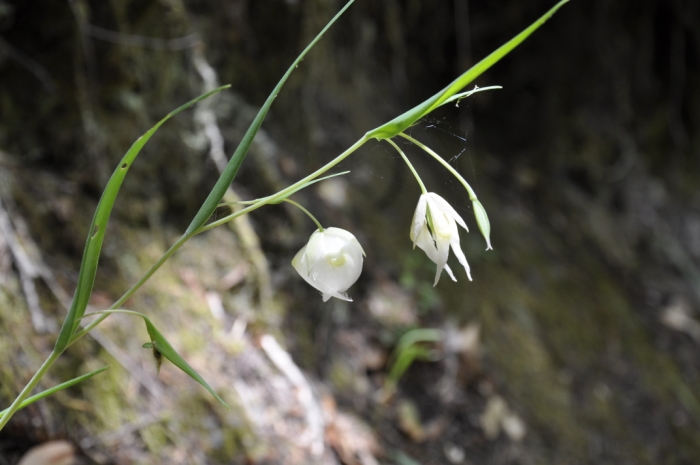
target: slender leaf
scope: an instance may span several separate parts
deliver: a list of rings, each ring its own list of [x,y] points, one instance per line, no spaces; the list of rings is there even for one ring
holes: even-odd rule
[[[309,186],[318,182],[338,176],[344,175],[350,173],[350,171],[345,171],[326,176],[310,181],[299,186],[290,191],[285,197],[270,203],[271,204],[278,204],[283,202],[289,197],[299,191]],[[219,204],[219,206],[232,205],[251,205],[257,203],[262,200],[274,197],[273,196],[269,196],[264,198],[246,201],[228,202],[223,202]]]
[[[226,85],[213,90],[190,101],[168,114],[146,133],[138,139],[134,143],[124,156],[115,170],[103,192],[90,227],[83,256],[76,289],[72,303],[55,344],[55,350],[60,353],[66,348],[79,323],[80,318],[84,315],[94,283],[98,262],[106,228],[113,206],[122,183],[128,171],[139,152],[161,125],[173,116],[190,107],[200,101],[230,86]]]
[[[54,393],[68,388],[84,381],[108,369],[109,365],[93,371],[48,389],[26,399],[20,404],[19,409],[24,408]],[[8,410],[6,409],[0,412],[0,418]]]
[[[351,171],[345,171],[337,173],[318,178],[303,184],[292,190],[284,197],[287,198],[299,191],[308,187],[314,184],[331,178],[348,174]],[[283,198],[280,202],[284,200]]]
[[[200,227],[208,220],[220,203],[226,191],[233,180],[249,149],[270,107],[290,75],[312,47],[317,43],[324,34],[355,0],[350,0],[330,21],[302,52],[291,65],[263,104],[228,163],[209,195],[187,229],[184,235],[193,236]]]
[[[441,330],[426,328],[418,328],[407,331],[399,340],[390,358],[391,364],[391,368],[388,377],[395,385],[403,374],[416,359],[427,360],[431,359],[432,352],[424,347],[416,344],[427,342],[438,342],[442,340],[444,336]]]
[[[530,26],[508,42],[493,52],[460,76],[442,90],[419,105],[379,127],[367,133],[367,136],[378,140],[391,138],[399,134],[439,106],[452,96],[457,93],[515,48],[543,24],[561,7],[570,0],[562,0]]]
[[[395,351],[397,354],[409,347],[420,342],[440,342],[444,337],[443,332],[437,329],[423,328],[418,328],[407,331],[398,341]]]
[[[430,351],[424,347],[418,346],[410,346],[401,352],[396,359],[390,370],[388,377],[395,385],[415,360],[430,360]]]
[[[229,410],[231,409],[223,400],[208,384],[177,352],[157,329],[147,317],[143,316],[147,329],[149,335],[156,350],[163,356],[204,387],[223,405]]]
[[[157,357],[163,356],[204,387],[223,405],[230,410],[230,408],[223,400],[209,385],[177,352],[159,331],[147,316],[141,313],[129,310],[119,309],[95,312],[82,316],[84,317],[102,314],[109,314],[118,313],[132,315],[140,317],[144,320],[151,342],[143,345],[144,348],[155,349],[154,354],[160,370],[160,361]]]
[[[487,90],[491,90],[502,89],[502,86],[489,86],[487,87],[481,87],[483,88],[476,87],[470,91],[463,92],[453,95],[441,103],[440,106],[450,103],[457,100],[457,104],[463,99],[469,97],[475,93],[482,92]]]

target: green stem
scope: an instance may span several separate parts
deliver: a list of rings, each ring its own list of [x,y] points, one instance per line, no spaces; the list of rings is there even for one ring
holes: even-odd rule
[[[136,283],[117,301],[108,310],[112,310],[118,308],[140,288],[185,242],[195,235],[214,228],[267,204],[280,202],[302,185],[314,179],[339,163],[366,143],[370,139],[365,135],[339,156],[313,173],[273,195],[262,199],[250,206],[224,218],[197,229],[180,237],[148,271],[140,280]],[[36,386],[56,360],[62,352],[53,351],[0,419],[0,431],[19,408],[22,402]],[[70,346],[107,318],[110,314],[103,314],[73,335],[68,344]]]
[[[398,135],[408,140],[424,150],[433,157],[454,175],[463,185],[469,194],[470,200],[475,201],[478,199],[474,191],[468,183],[454,168],[435,152],[420,142],[404,133],[399,133]]]
[[[308,176],[284,189],[276,194],[260,199],[254,204],[219,220],[199,228],[191,233],[183,235],[168,250],[149,270],[140,280],[136,283],[117,301],[108,309],[111,310],[121,307],[127,299],[131,297],[185,242],[195,235],[214,228],[259,208],[264,205],[274,203],[278,203],[286,197],[297,190],[299,186],[309,182],[330,169],[358,149],[370,139],[365,136],[348,149],[326,165]],[[82,329],[74,334],[67,346],[71,345],[90,331],[107,318],[110,314],[102,314],[97,318]]]
[[[331,178],[348,174],[351,171],[345,171],[333,174],[319,178],[305,184],[298,186],[296,190],[292,192],[292,194],[298,191],[308,187],[313,184]],[[270,198],[273,196],[270,196],[259,199],[251,200],[247,201],[225,202],[221,202],[218,206],[244,205],[252,205],[256,203],[261,200]],[[276,203],[280,203],[279,201]]]
[[[21,404],[43,377],[62,352],[58,352],[54,350],[18,396],[13,402],[0,419],[0,431],[19,408]],[[149,270],[140,280],[136,283],[117,301],[110,308],[110,310],[120,307],[129,298],[165,263],[165,261],[189,239],[197,233],[192,233],[184,235],[173,244],[170,248]],[[103,314],[93,321],[80,331],[76,332],[72,337],[66,348],[74,343],[107,318],[110,314]]]
[[[428,194],[424,184],[418,174],[409,160],[402,150],[390,139],[384,139],[389,143],[397,150],[404,160],[413,174],[420,186],[421,190],[423,194]]]
[[[29,382],[6,410],[0,419],[0,431],[4,427],[17,410],[21,407],[22,402],[28,397],[31,392],[38,384],[49,369],[61,354],[61,353],[54,350],[34,375]]]
[[[284,201],[289,203],[297,207],[309,216],[314,222],[317,226],[319,231],[323,232],[325,230],[324,229],[320,223],[308,210],[298,203],[289,199],[284,199]]]
[[[283,200],[299,188],[299,186],[303,185],[314,179],[332,168],[358,149],[371,138],[365,135],[349,148],[333,160],[309,175],[275,194],[261,199],[252,205],[230,215],[196,229],[195,234],[201,233],[222,225],[242,215],[255,210],[267,204],[273,204]]]
[[[107,310],[112,310],[122,306],[159,268],[188,240],[197,233],[194,232],[180,237],[148,271],[140,280],[136,283],[118,300]],[[102,314],[97,318],[82,329],[74,334],[67,346],[71,345],[107,318],[110,314]]]

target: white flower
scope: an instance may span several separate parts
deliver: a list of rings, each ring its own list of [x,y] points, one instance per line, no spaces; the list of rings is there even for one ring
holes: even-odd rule
[[[446,270],[453,281],[457,280],[447,264],[450,245],[457,259],[463,265],[470,281],[472,280],[469,266],[460,246],[457,224],[468,231],[467,227],[460,215],[441,197],[434,193],[426,193],[421,196],[415,211],[410,232],[410,236],[414,246],[418,245],[437,266],[434,287],[438,283],[442,270]]]
[[[364,251],[354,235],[347,231],[339,228],[330,227],[322,231],[318,230],[312,234],[307,244],[296,255],[292,261],[292,265],[307,282],[322,293],[324,303],[333,297],[348,301],[353,301],[344,292],[358,280],[362,270]]]

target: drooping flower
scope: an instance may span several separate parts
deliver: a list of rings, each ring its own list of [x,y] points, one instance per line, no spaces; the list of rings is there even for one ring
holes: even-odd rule
[[[468,228],[461,217],[448,202],[438,195],[432,192],[421,195],[415,211],[410,232],[410,236],[415,249],[416,245],[424,251],[431,261],[437,264],[434,286],[438,283],[442,270],[446,270],[453,281],[457,280],[447,263],[450,246],[455,255],[463,266],[470,280],[472,280],[469,266],[460,246],[457,224],[468,231]]]
[[[359,279],[362,270],[364,251],[354,235],[347,231],[339,228],[330,227],[322,231],[318,230],[312,234],[308,242],[296,255],[292,261],[292,265],[307,282],[322,293],[323,301],[327,301],[332,297],[348,301],[353,301],[344,292]]]

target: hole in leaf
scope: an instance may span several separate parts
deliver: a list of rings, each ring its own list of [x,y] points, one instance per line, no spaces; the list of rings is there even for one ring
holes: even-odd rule
[[[123,163],[121,166],[121,169],[125,169],[129,166],[128,165],[127,163]]]
[[[91,237],[94,238],[97,234],[99,231],[99,225],[95,224],[93,231],[93,233]]]

